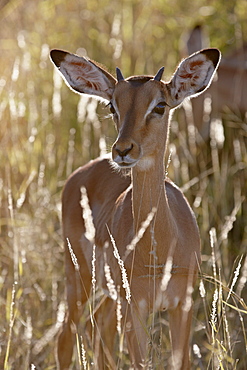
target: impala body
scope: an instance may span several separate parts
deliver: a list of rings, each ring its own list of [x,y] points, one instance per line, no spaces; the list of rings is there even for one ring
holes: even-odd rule
[[[199,94],[209,86],[220,59],[220,52],[216,49],[208,49],[194,54],[180,63],[172,79],[167,84],[161,80],[163,68],[154,76],[136,76],[125,79],[117,68],[117,80],[94,61],[58,50],[51,51],[51,58],[69,86],[76,92],[93,95],[108,102],[117,129],[118,135],[112,149],[112,160],[118,168],[130,168],[130,177],[123,176],[120,171],[116,171],[108,159],[99,158],[90,162],[73,173],[68,180],[63,191],[62,208],[63,231],[65,242],[65,260],[67,284],[68,314],[58,341],[58,362],[61,370],[68,368],[71,362],[75,334],[73,328],[77,326],[85,304],[88,300],[92,284],[92,264],[93,244],[95,244],[95,258],[96,281],[107,291],[106,279],[104,273],[105,262],[109,265],[114,284],[121,286],[122,331],[126,340],[133,368],[143,368],[150,360],[147,343],[151,340],[146,322],[149,315],[160,310],[168,310],[172,353],[169,365],[174,369],[190,369],[189,351],[190,335],[193,302],[191,297],[200,262],[200,242],[199,233],[195,217],[187,201],[179,189],[169,180],[164,178],[164,157],[168,139],[170,114],[185,98]],[[95,314],[102,318],[98,325],[103,345],[102,354],[97,360],[96,368],[115,368],[113,352],[116,329],[115,301],[108,297]],[[95,237],[93,241],[87,236],[80,203],[82,186],[86,189],[95,229]],[[126,271],[131,296],[126,300],[126,286],[122,282],[122,273],[113,248],[117,249]],[[80,270],[80,280],[77,279],[76,270],[67,247],[68,240],[77,259]]]

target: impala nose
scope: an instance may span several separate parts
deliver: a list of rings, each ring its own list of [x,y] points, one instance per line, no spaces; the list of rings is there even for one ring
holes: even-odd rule
[[[131,144],[131,146],[122,150],[122,149],[117,148],[117,147],[116,145],[115,149],[119,156],[123,158],[129,154],[129,153],[133,148],[133,144]]]
[[[132,142],[124,142],[118,141],[113,145],[112,150],[112,157],[113,161],[121,167],[133,167],[137,161],[138,157],[138,153],[137,146]]]

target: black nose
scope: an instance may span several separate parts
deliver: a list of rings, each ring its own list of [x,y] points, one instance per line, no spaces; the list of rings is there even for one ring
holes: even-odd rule
[[[123,158],[124,157],[132,150],[133,146],[133,145],[132,143],[130,147],[123,150],[117,149],[119,148],[115,148],[116,152],[120,155],[119,156]]]

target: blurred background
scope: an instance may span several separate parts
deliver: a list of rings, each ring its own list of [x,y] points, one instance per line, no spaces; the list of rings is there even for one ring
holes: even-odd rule
[[[169,80],[181,58],[203,47],[213,46],[221,50],[223,58],[216,80],[207,92],[177,110],[172,117],[170,141],[166,161],[168,176],[182,188],[196,215],[201,234],[203,260],[195,294],[192,369],[247,369],[247,297],[246,281],[247,277],[247,209],[246,202],[247,172],[247,113],[247,0],[222,1],[146,0],[99,0],[0,0],[0,261],[0,367],[4,369],[56,369],[54,351],[57,332],[63,319],[65,307],[63,254],[60,218],[61,214],[61,192],[66,179],[74,169],[110,149],[116,135],[108,110],[89,97],[73,94],[62,81],[49,59],[49,49],[58,48],[89,57],[101,63],[114,75],[116,66],[120,67],[124,75],[143,74],[154,75],[161,66],[165,66],[164,79]]]

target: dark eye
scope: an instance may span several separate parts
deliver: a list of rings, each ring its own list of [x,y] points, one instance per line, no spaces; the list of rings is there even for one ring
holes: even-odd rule
[[[112,103],[111,102],[107,105],[109,108],[111,113],[114,114],[117,112],[115,110]]]
[[[160,103],[156,105],[156,106],[152,111],[152,113],[157,113],[155,114],[163,115],[165,110],[166,103],[164,102],[160,102]]]

